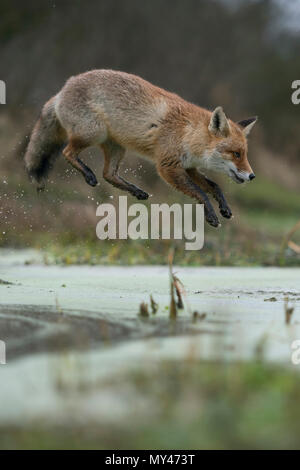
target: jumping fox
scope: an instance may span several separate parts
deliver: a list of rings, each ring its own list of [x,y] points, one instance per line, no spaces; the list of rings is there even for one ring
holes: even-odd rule
[[[105,180],[117,188],[127,191],[139,199],[148,199],[148,194],[118,174],[119,165],[127,149],[154,160],[160,177],[174,188],[184,193],[204,205],[206,221],[215,228],[220,224],[206,193],[210,194],[218,203],[221,215],[226,218],[231,218],[232,213],[219,186],[204,175],[202,171],[209,170],[225,173],[237,183],[241,183],[252,180],[255,176],[247,159],[247,136],[258,118],[254,117],[236,123],[228,119],[220,106],[211,112],[186,101],[177,95],[153,85],[137,76],[122,72],[109,70],[94,70],[70,78],[58,94],[51,98],[44,106],[40,116],[33,130],[25,156],[25,163],[28,173],[39,189],[43,189],[45,179],[56,154],[64,147],[63,154],[67,161],[82,174],[89,185],[97,186],[96,174],[80,160],[79,155],[88,146],[100,146],[104,152],[104,165],[103,176]]]

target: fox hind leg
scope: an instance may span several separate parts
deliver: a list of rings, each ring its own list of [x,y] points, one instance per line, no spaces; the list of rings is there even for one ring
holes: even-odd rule
[[[105,180],[115,187],[128,192],[140,200],[148,199],[149,195],[141,189],[135,185],[127,181],[122,177],[118,173],[120,163],[123,158],[125,154],[125,149],[116,143],[112,141],[107,141],[101,145],[104,152],[104,163],[103,176]]]
[[[88,185],[93,186],[93,187],[97,185],[97,180],[95,175],[91,169],[80,160],[78,156],[80,153],[82,151],[89,146],[82,141],[81,140],[71,139],[69,143],[64,150],[63,154],[67,161],[77,170],[83,175]]]

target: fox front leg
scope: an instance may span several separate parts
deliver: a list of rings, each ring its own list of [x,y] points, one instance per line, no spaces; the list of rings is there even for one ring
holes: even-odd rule
[[[232,213],[230,207],[229,207],[222,191],[218,184],[210,180],[200,173],[195,169],[187,169],[187,172],[196,184],[200,186],[206,191],[212,195],[214,199],[218,202],[221,215],[225,218],[231,219]]]
[[[205,178],[208,184],[211,188],[212,190],[212,194],[216,201],[218,202],[221,215],[225,218],[229,218],[228,219],[232,218],[232,213],[230,208],[227,203],[222,191],[218,185],[214,182],[206,178]]]
[[[219,221],[211,204],[206,193],[194,182],[185,169],[180,166],[169,166],[168,164],[164,165],[162,162],[158,167],[158,171],[160,175],[166,182],[179,191],[180,191],[192,198],[203,204],[204,204],[204,209],[206,221],[213,227],[217,227],[220,225]]]

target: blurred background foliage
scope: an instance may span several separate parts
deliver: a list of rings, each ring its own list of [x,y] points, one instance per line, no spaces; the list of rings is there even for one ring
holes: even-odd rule
[[[50,177],[46,193],[38,195],[27,179],[22,162],[25,142],[44,102],[61,88],[68,77],[95,68],[111,68],[134,73],[195,103],[211,109],[220,104],[234,121],[258,114],[259,120],[249,140],[249,159],[258,178],[250,185],[238,186],[222,177],[218,179],[234,211],[234,221],[223,221],[219,231],[206,227],[205,248],[199,252],[185,252],[183,242],[176,242],[177,262],[188,264],[300,264],[300,256],[282,241],[299,219],[299,195],[300,144],[299,121],[300,106],[291,103],[291,83],[300,77],[299,45],[300,30],[295,19],[300,10],[300,1],[210,0],[154,0],[143,2],[136,0],[84,0],[38,1],[1,0],[0,9],[0,35],[1,67],[0,78],[7,84],[7,104],[0,107],[0,193],[1,221],[0,242],[2,246],[37,246],[47,249],[46,262],[164,263],[171,241],[99,242],[95,234],[97,204],[108,200],[114,201],[120,193],[101,179],[103,161],[100,149],[85,151],[84,159],[99,177],[100,185],[95,189],[90,188],[60,157]],[[153,166],[146,161],[129,154],[121,169],[134,181],[152,194],[151,202],[191,202],[169,188],[159,179]],[[299,244],[299,235],[293,233],[293,242]]]

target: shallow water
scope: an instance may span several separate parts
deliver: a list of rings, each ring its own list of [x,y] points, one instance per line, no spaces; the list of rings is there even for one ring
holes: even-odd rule
[[[0,339],[7,343],[7,365],[0,365],[0,402],[7,405],[0,408],[0,422],[25,423],[33,419],[60,420],[69,419],[72,408],[77,410],[74,417],[112,420],[130,411],[122,408],[121,391],[114,388],[96,389],[85,387],[85,393],[61,394],[61,386],[74,391],[80,384],[108,380],[128,370],[150,367],[164,359],[182,360],[190,357],[219,360],[251,359],[259,355],[266,361],[277,361],[294,368],[291,362],[291,342],[300,338],[300,269],[262,268],[187,268],[175,267],[174,270],[186,289],[185,309],[179,311],[176,322],[169,319],[169,276],[167,267],[146,266],[140,267],[72,266],[66,267],[42,265],[40,253],[21,251],[10,252],[6,250],[0,258],[0,279],[12,284],[0,284]],[[142,320],[138,315],[140,302],[149,302],[150,293],[159,305],[158,313]],[[285,325],[284,302],[286,296],[295,308],[290,325]],[[192,314],[195,310],[204,317],[195,321]],[[98,413],[91,413],[96,401]],[[114,411],[110,413],[112,401]]]

